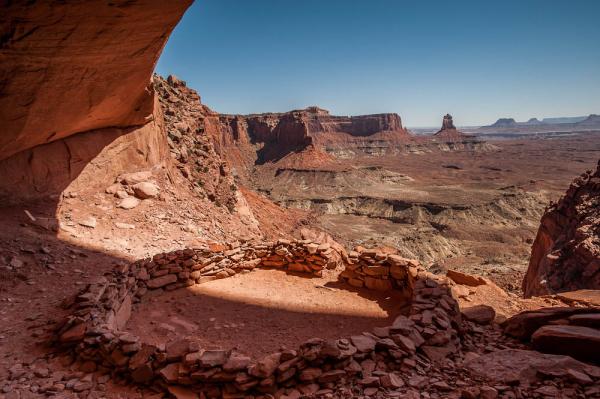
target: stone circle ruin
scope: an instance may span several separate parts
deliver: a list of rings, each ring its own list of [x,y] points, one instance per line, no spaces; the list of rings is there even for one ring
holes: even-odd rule
[[[318,389],[319,385],[327,387],[359,374],[362,367],[357,363],[366,359],[390,363],[399,369],[414,366],[416,351],[432,359],[445,357],[459,348],[460,311],[447,285],[437,277],[426,271],[415,261],[366,249],[361,252],[340,253],[328,244],[313,243],[309,240],[282,240],[273,243],[261,245],[244,245],[229,250],[189,249],[160,254],[121,267],[83,289],[71,304],[72,313],[56,331],[56,343],[92,367],[104,367],[111,370],[111,376],[127,379],[142,385],[153,385],[174,394],[188,391],[207,392],[212,396],[243,397],[247,392],[271,393],[282,387],[298,387],[307,392]],[[259,359],[253,359],[230,349],[206,350],[190,340],[178,340],[160,345],[143,344],[138,337],[124,330],[129,318],[149,292],[170,291],[260,268],[278,268],[287,272],[317,275],[325,268],[332,268],[340,263],[345,269],[339,277],[351,285],[379,291],[394,290],[401,292],[410,304],[408,314],[398,316],[392,325],[359,335],[343,336],[336,340],[310,339],[294,350],[285,350],[269,354]]]

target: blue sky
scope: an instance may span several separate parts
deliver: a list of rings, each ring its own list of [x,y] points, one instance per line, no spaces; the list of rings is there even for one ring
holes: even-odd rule
[[[444,113],[450,112],[458,125],[489,124],[501,116],[524,120],[531,117],[574,116],[600,112],[600,1],[504,0],[500,1],[334,0],[196,0],[175,29],[158,63],[157,72],[163,75],[174,74],[187,81],[189,86],[199,91],[203,102],[216,111],[224,113],[252,113],[289,110],[317,104],[340,116],[397,111],[406,126],[438,126]]]

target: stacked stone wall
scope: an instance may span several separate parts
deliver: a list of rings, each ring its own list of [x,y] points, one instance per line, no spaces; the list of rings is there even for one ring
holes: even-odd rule
[[[183,393],[192,394],[201,392],[210,397],[242,397],[249,393],[272,393],[292,387],[308,393],[330,388],[349,379],[358,379],[366,384],[385,385],[394,374],[363,377],[361,364],[366,361],[385,362],[393,370],[412,368],[425,357],[435,362],[457,350],[460,313],[447,285],[421,268],[417,262],[369,250],[344,256],[326,244],[303,241],[280,240],[276,243],[244,246],[223,251],[211,251],[207,249],[188,249],[161,254],[120,267],[86,287],[73,301],[71,314],[56,331],[56,344],[74,352],[87,369],[102,368],[111,372],[113,376],[168,391],[177,396]],[[307,341],[294,350],[283,350],[268,355],[261,359],[253,359],[229,349],[206,350],[193,341],[185,339],[168,342],[164,345],[149,345],[124,330],[136,303],[147,297],[219,278],[227,278],[239,272],[256,268],[275,268],[318,276],[324,268],[347,267],[340,277],[355,286],[361,285],[376,290],[402,290],[410,306],[407,314],[398,316],[391,326],[374,328],[371,332],[329,340],[315,338]]]

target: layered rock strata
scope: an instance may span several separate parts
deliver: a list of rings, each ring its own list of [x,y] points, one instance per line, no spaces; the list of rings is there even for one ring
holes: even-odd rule
[[[67,137],[76,133],[110,127],[124,128],[146,124],[152,119],[154,98],[150,80],[154,67],[170,33],[192,1],[165,2],[154,0],[127,2],[97,2],[77,1],[61,3],[15,1],[3,6],[3,15],[1,20],[0,85],[0,119],[3,123],[3,133],[0,139],[0,160],[18,152]]]
[[[394,285],[388,286],[376,285],[374,289],[400,289],[411,300],[408,314],[397,318],[391,326],[360,335],[327,341],[317,338],[307,341],[295,350],[284,350],[270,354],[261,359],[253,359],[231,350],[206,350],[191,341],[181,340],[167,343],[164,348],[146,344],[123,330],[137,302],[143,300],[150,291],[178,289],[215,278],[225,278],[239,272],[259,267],[272,267],[307,273],[317,273],[324,268],[356,263],[351,259],[360,259],[364,264],[375,259],[382,265],[389,261],[387,255],[372,251],[346,258],[328,245],[310,242],[280,240],[273,244],[247,245],[229,250],[214,252],[207,249],[189,249],[162,254],[121,267],[85,288],[74,300],[72,315],[56,330],[57,343],[73,351],[79,359],[112,369],[113,376],[125,377],[139,384],[146,384],[169,391],[176,396],[202,392],[210,397],[243,395],[250,392],[273,393],[283,386],[315,391],[322,387],[334,387],[351,379],[358,379],[362,369],[358,362],[373,359],[404,369],[414,367],[424,358],[441,359],[457,350],[459,345],[458,333],[461,321],[458,306],[444,282],[423,270],[416,262],[390,258],[389,263],[394,265]],[[366,386],[388,386],[386,378],[398,378],[391,374],[372,376]],[[379,271],[383,266],[374,263],[370,266],[361,265],[364,271],[371,267]]]
[[[533,244],[528,270],[523,281],[523,289],[525,297],[581,289],[600,289],[600,161],[596,172],[588,171],[573,181],[563,197],[556,203],[552,203],[542,218],[536,238]]]
[[[523,312],[507,320],[504,324],[504,334],[532,343],[535,348],[541,352],[567,355],[585,361],[600,362],[600,308],[576,307],[560,307],[556,308],[544,308],[533,311]]]
[[[389,144],[410,141],[411,137],[407,130],[403,128],[400,116],[395,113],[352,116],[333,116],[326,110],[314,106],[299,110],[295,110],[284,113],[270,113],[250,115],[221,115],[221,122],[224,135],[231,137],[242,144],[250,142],[260,146],[257,156],[257,163],[263,163],[276,160],[293,151],[300,151],[312,145],[326,150],[339,147],[345,147],[352,148],[356,151],[369,147],[371,143],[384,141]]]
[[[57,197],[72,182],[78,179],[81,184],[103,186],[120,173],[161,166],[168,154],[162,128],[162,117],[151,83],[152,72],[170,33],[192,1],[164,2],[155,0],[104,2],[77,1],[63,3],[15,1],[4,5],[0,25],[0,119],[2,126],[0,142],[0,199],[4,204]]]

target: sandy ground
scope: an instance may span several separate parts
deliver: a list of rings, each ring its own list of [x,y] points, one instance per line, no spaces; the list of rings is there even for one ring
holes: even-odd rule
[[[375,326],[389,325],[406,304],[398,294],[384,294],[358,290],[335,281],[335,273],[323,278],[308,278],[290,274],[277,270],[257,270],[222,280],[217,280],[159,296],[140,304],[128,325],[128,329],[141,337],[144,341],[159,344],[174,339],[186,337],[196,340],[205,348],[235,348],[239,351],[257,357],[277,350],[283,346],[293,349],[308,339],[316,337],[331,339],[371,330]]]

